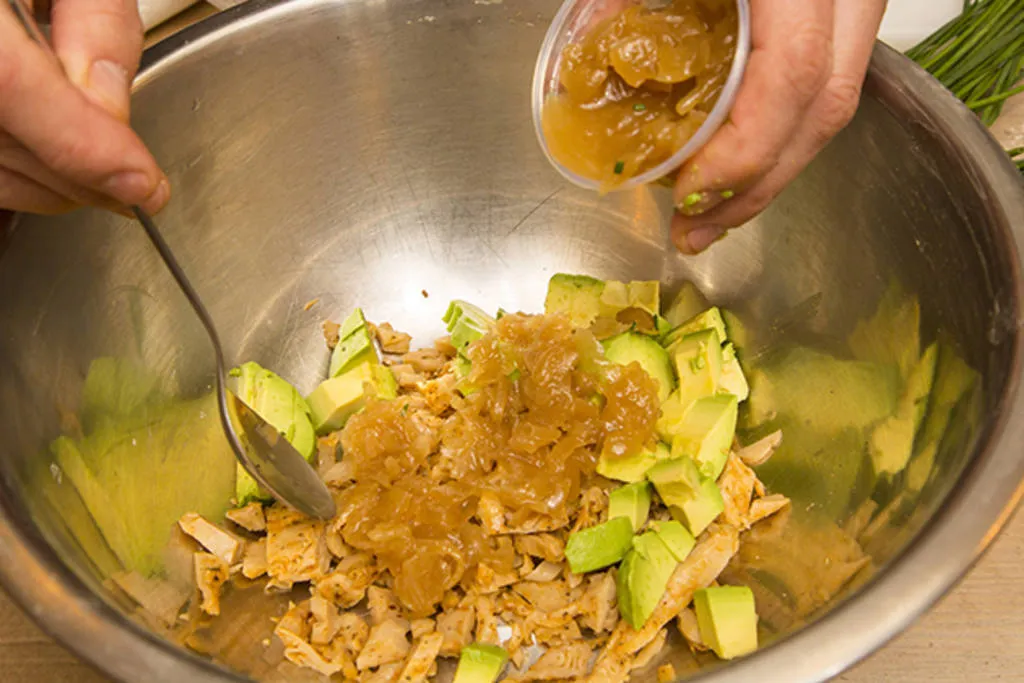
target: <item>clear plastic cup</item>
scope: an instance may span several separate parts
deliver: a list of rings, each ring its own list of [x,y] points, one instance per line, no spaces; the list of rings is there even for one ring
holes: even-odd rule
[[[546,35],[537,60],[532,87],[532,104],[534,127],[539,142],[551,164],[568,180],[583,188],[599,191],[612,191],[627,190],[663,179],[676,171],[703,146],[726,120],[733,105],[749,58],[751,41],[749,0],[737,0],[737,42],[732,64],[725,85],[708,117],[692,137],[666,161],[611,188],[604,187],[596,180],[578,175],[561,164],[550,152],[542,126],[542,109],[549,95],[557,92],[560,86],[558,76],[561,56],[564,48],[581,37],[601,18],[617,13],[624,5],[623,0],[566,0],[557,13]],[[629,0],[636,5],[640,0]]]

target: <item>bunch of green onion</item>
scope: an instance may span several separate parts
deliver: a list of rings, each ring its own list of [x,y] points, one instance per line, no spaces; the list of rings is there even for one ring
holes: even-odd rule
[[[1024,7],[1024,0],[965,0],[962,13],[905,53],[932,74],[978,115],[984,125],[991,126],[999,116],[1007,99],[1024,91]],[[1024,174],[1024,147],[1008,151]]]

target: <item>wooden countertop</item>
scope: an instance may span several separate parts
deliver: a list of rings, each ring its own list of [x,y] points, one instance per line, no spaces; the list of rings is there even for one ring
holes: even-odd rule
[[[838,683],[880,683],[920,681],[931,683],[973,683],[1024,680],[1024,515],[1017,515],[960,585],[902,635],[851,670],[833,679]],[[0,679],[7,683],[106,683],[110,682],[43,634],[0,592]],[[1007,147],[1024,145],[1024,95],[1012,100],[992,131]],[[149,36],[151,42],[215,11],[202,3],[157,29]]]

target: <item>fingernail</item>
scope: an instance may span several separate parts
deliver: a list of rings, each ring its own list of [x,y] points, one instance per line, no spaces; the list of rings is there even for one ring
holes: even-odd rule
[[[155,214],[162,210],[168,202],[170,198],[170,187],[169,182],[164,176],[160,181],[155,191],[143,202],[142,207],[148,214]]]
[[[702,252],[715,242],[722,238],[726,233],[725,229],[720,226],[710,225],[697,228],[687,233],[685,240],[690,254],[697,254]]]
[[[83,89],[87,97],[112,114],[121,118],[126,118],[129,109],[130,87],[127,71],[121,66],[109,60],[101,60],[93,63],[89,70],[88,78]]]
[[[126,205],[138,205],[148,209],[161,206],[166,202],[169,195],[169,185],[165,177],[160,179],[155,187],[150,176],[142,172],[134,171],[128,171],[114,176],[106,182],[104,188],[107,194]]]

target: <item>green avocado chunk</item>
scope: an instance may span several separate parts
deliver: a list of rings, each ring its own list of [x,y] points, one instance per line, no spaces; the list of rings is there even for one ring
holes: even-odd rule
[[[462,648],[457,668],[454,676],[453,683],[493,683],[500,674],[508,659],[508,654],[502,647],[480,643],[473,643]]]
[[[681,562],[685,560],[696,544],[695,538],[683,526],[680,522],[673,520],[664,521],[656,520],[651,522],[650,527],[665,544],[676,559]]]
[[[372,337],[361,309],[357,308],[342,324],[339,330],[339,340],[332,353],[329,368],[328,377],[337,377],[363,361],[378,361]]]
[[[707,300],[695,285],[690,282],[684,282],[680,289],[665,312],[664,317],[673,328],[680,326],[684,323],[708,308]]]
[[[550,314],[562,313],[567,315],[572,325],[578,328],[586,328],[593,324],[601,312],[601,296],[605,287],[604,281],[588,276],[559,273],[552,276],[549,282],[545,303],[545,313]]]
[[[307,400],[314,429],[318,435],[341,429],[352,415],[365,406],[368,384],[380,399],[389,400],[397,397],[397,384],[390,369],[377,363],[364,362],[341,375],[324,381],[310,394]]]
[[[647,520],[651,503],[651,496],[650,485],[648,481],[642,480],[610,491],[609,496],[608,518],[613,519],[624,516],[630,520],[634,532],[643,527]]]
[[[748,586],[719,586],[700,589],[694,595],[694,607],[702,640],[722,659],[731,659],[754,652],[757,648],[757,617],[753,593]]]
[[[576,532],[569,536],[564,552],[573,573],[581,574],[597,570],[619,562],[629,550],[633,535],[633,524],[629,517],[616,517],[605,522]]]
[[[253,362],[247,362],[231,372],[236,379],[236,391],[240,399],[282,435],[306,460],[311,460],[315,453],[315,433],[309,416],[310,408],[299,392],[289,383],[273,372]],[[271,501],[271,496],[260,489],[256,481],[239,464],[237,468],[236,489],[236,500],[239,505],[244,505],[253,500]]]
[[[618,606],[623,619],[635,629],[641,628],[654,611],[665,592],[668,582],[678,563],[676,558],[660,537],[655,532],[647,532],[633,538],[633,549],[627,553],[618,571],[617,584]]]
[[[632,332],[625,332],[606,339],[602,343],[607,358],[618,365],[628,365],[632,362],[636,362],[657,382],[659,401],[665,401],[676,386],[670,356],[658,342],[649,336]]]
[[[623,456],[612,456],[602,453],[598,460],[597,469],[598,474],[607,478],[630,483],[643,480],[648,469],[658,462],[670,457],[670,449],[667,444],[659,442],[653,450],[645,449],[634,454]]]
[[[734,439],[738,413],[738,398],[731,394],[720,394],[699,399],[691,405],[676,428],[672,443],[672,458],[688,456],[694,460],[704,477],[716,480],[723,470]]]
[[[682,404],[686,405],[697,399],[713,395],[719,391],[723,364],[722,351],[717,331],[709,329],[685,336],[676,342],[669,350],[672,354],[679,382],[679,396]]]
[[[695,333],[713,329],[717,333],[720,344],[727,341],[727,330],[720,309],[716,307],[711,307],[679,325],[668,333],[663,340],[664,346],[669,347],[682,338]]]
[[[714,480],[702,476],[695,462],[689,456],[662,461],[647,471],[647,476],[674,518],[683,523],[693,536],[697,536],[719,516],[724,509],[724,501]]]
[[[740,402],[745,401],[749,395],[749,385],[738,359],[736,350],[732,343],[726,343],[722,349],[722,355],[723,361],[719,384],[722,391],[735,395]]]

